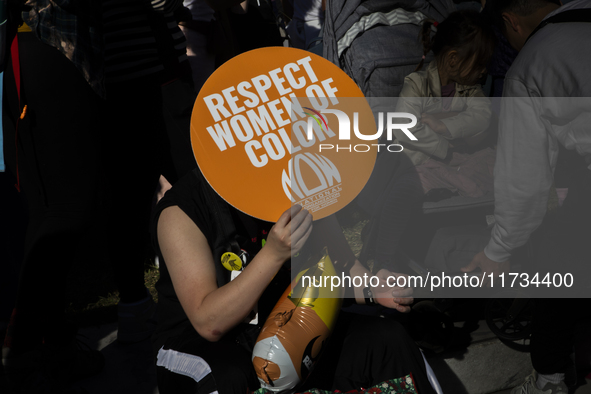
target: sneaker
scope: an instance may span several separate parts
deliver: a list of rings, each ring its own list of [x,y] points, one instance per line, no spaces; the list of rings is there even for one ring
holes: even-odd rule
[[[118,308],[118,331],[117,338],[119,342],[128,344],[135,343],[148,339],[152,334],[156,328],[156,304],[149,294],[146,298],[135,303],[119,303]]]
[[[511,394],[568,394],[568,389],[565,383],[561,382],[558,384],[547,383],[542,390],[537,387],[536,382],[537,378],[537,374],[535,371],[530,375],[528,376],[523,384],[519,386],[514,388],[511,392]]]

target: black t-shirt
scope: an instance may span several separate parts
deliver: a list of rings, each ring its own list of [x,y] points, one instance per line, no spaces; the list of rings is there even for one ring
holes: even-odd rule
[[[168,342],[172,342],[183,333],[193,330],[195,335],[200,335],[192,327],[177,297],[157,240],[157,224],[159,216],[164,209],[176,205],[197,225],[208,241],[214,260],[218,288],[230,282],[230,272],[221,265],[221,255],[238,247],[247,251],[251,258],[260,250],[262,239],[273,224],[252,218],[238,211],[225,202],[210,186],[197,168],[175,184],[163,197],[156,208],[152,224],[152,241],[160,260],[160,278],[156,285],[158,292],[158,326],[153,337],[153,345],[156,352]],[[263,323],[279,297],[289,284],[289,264],[286,264],[265,291],[259,302],[259,328]]]

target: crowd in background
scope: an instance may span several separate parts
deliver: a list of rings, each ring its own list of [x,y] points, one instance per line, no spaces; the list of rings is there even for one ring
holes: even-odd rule
[[[79,2],[40,0],[8,1],[3,82],[3,147],[7,173],[0,178],[2,301],[0,328],[6,333],[1,357],[6,372],[11,371],[15,392],[38,392],[34,381],[25,383],[29,372],[53,360],[41,383],[55,392],[76,392],[70,381],[98,373],[105,363],[100,352],[76,348],[76,327],[67,320],[64,306],[68,275],[77,257],[76,248],[98,227],[119,290],[118,341],[133,344],[150,338],[155,328],[156,306],[144,284],[144,254],[152,253],[149,230],[154,201],[197,167],[190,144],[191,109],[201,87],[218,66],[242,52],[261,47],[281,45],[313,50],[323,29],[326,4],[321,0],[294,1],[112,0]],[[573,28],[560,21],[527,40],[541,20],[554,13],[562,4],[549,0],[491,0],[482,13],[484,2],[448,3],[451,16],[445,23],[426,19],[416,49],[424,55],[415,71],[404,79],[400,97],[442,97],[436,116],[431,107],[411,108],[401,104],[397,111],[419,111],[418,144],[406,142],[407,156],[378,160],[379,177],[387,176],[386,186],[370,186],[358,202],[372,207],[373,272],[383,276],[395,271],[399,243],[412,214],[433,190],[459,190],[479,175],[478,184],[489,193],[495,192],[497,223],[488,242],[467,268],[499,273],[507,270],[512,251],[523,244],[543,220],[553,183],[559,144],[578,151],[584,159],[590,158],[588,129],[554,132],[552,120],[542,124],[544,135],[522,163],[510,148],[527,144],[509,124],[499,141],[486,137],[495,109],[488,104],[465,108],[450,99],[508,95],[546,97],[591,97],[591,79],[583,69],[590,55],[582,49],[589,45],[591,23],[576,23]],[[576,320],[570,311],[582,305],[558,306],[556,300],[539,300],[537,327],[553,328],[537,335],[542,338],[531,355],[537,372],[528,383],[561,391],[566,363],[572,341],[559,339],[571,335]],[[567,224],[570,232],[588,214],[589,171],[579,158],[568,209],[580,213],[579,222]],[[544,311],[560,307],[569,327],[555,328]],[[585,231],[564,241],[571,250],[583,247]],[[453,171],[466,163],[471,168],[484,168],[461,178]],[[576,0],[563,9],[590,9],[589,1]],[[527,183],[533,197],[515,185]],[[563,60],[575,52],[579,58],[569,63]],[[64,374],[62,365],[79,365]],[[519,216],[526,204],[532,212]],[[445,181],[433,174],[449,173]],[[34,362],[22,355],[37,354]],[[489,76],[485,90],[479,84]],[[547,50],[551,59],[538,54]],[[510,67],[509,81],[502,85]]]

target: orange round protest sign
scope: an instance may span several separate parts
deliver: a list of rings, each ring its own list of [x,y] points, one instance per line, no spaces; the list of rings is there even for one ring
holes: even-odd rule
[[[373,114],[360,89],[347,75],[334,64],[312,53],[292,48],[270,47],[255,50],[242,54],[225,63],[209,78],[200,91],[194,106],[191,122],[191,138],[194,155],[203,175],[218,194],[234,207],[252,216],[274,222],[292,204],[299,204],[313,213],[314,219],[323,218],[341,209],[354,199],[364,186],[373,170],[376,154],[371,138],[359,138],[359,131],[366,136],[374,136],[376,128]]]

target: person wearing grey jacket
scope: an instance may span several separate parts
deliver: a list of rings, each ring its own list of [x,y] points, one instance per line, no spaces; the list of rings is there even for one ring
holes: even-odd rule
[[[578,152],[582,159],[577,167],[580,177],[569,186],[569,193],[561,210],[571,204],[574,219],[562,227],[554,226],[551,241],[556,243],[555,253],[547,270],[559,271],[566,266],[573,270],[581,268],[589,252],[585,238],[588,231],[582,225],[589,216],[589,198],[591,194],[591,133],[589,129],[590,114],[591,78],[588,69],[591,59],[591,53],[583,50],[591,45],[591,22],[591,17],[586,21],[581,19],[585,10],[591,9],[591,1],[577,0],[562,6],[557,2],[548,0],[492,0],[487,3],[488,11],[510,43],[519,53],[506,77],[503,94],[495,170],[495,222],[488,245],[462,271],[472,271],[479,267],[487,275],[509,273],[511,253],[526,243],[545,218],[560,147]],[[556,299],[538,299],[532,325],[532,361],[535,371],[514,393],[567,393],[564,379],[569,355],[572,350],[575,320],[582,317],[580,301],[566,303]],[[541,276],[543,255],[539,254],[534,268]],[[572,11],[577,15],[573,24],[563,13]],[[582,276],[575,276],[575,280],[581,282]],[[578,311],[572,314],[573,306]],[[589,309],[587,304],[582,310]]]

